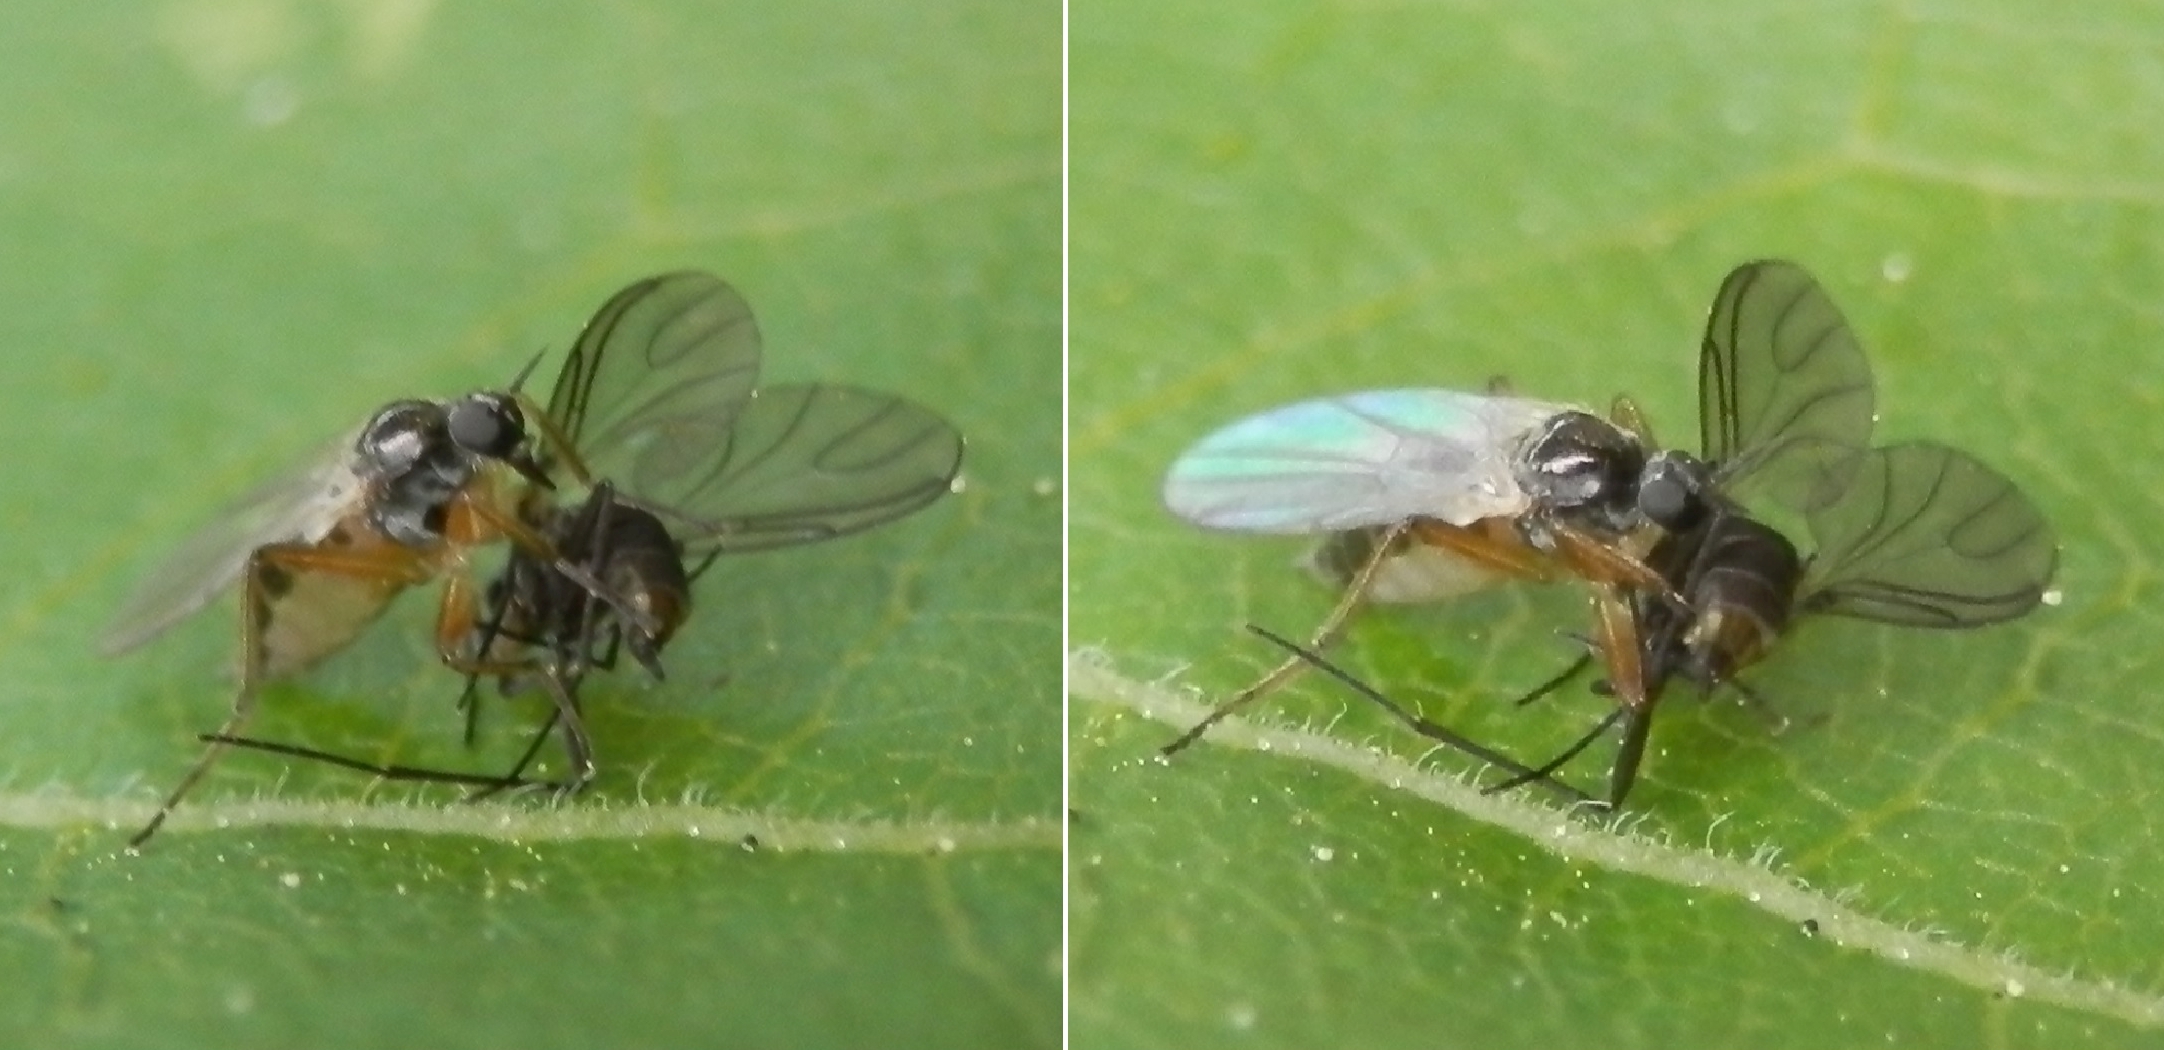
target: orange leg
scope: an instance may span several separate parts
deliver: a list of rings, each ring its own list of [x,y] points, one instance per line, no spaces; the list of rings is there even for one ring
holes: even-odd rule
[[[576,790],[592,780],[595,772],[591,739],[567,680],[567,673],[556,658],[517,658],[509,660],[489,660],[485,654],[466,654],[466,640],[473,635],[477,620],[476,588],[469,575],[462,572],[452,574],[444,587],[439,609],[436,639],[440,660],[455,671],[473,678],[492,676],[535,674],[544,682],[556,710],[556,721],[561,724],[566,752],[572,769],[572,782],[565,790]],[[576,670],[568,675],[576,681]]]
[[[1634,708],[1643,707],[1649,702],[1649,689],[1644,677],[1644,656],[1633,610],[1623,590],[1612,585],[1604,585],[1596,589],[1592,599],[1595,616],[1596,641],[1607,679],[1618,703]]]
[[[329,574],[373,584],[381,591],[378,608],[405,587],[429,577],[425,563],[395,548],[377,547],[349,550],[297,545],[273,545],[253,551],[243,571],[241,642],[243,655],[240,680],[228,718],[213,737],[235,737],[253,712],[257,690],[262,683],[267,659],[263,638],[277,600],[292,588],[294,577],[306,574]],[[227,744],[215,739],[168,795],[151,819],[129,841],[129,848],[139,847],[159,829],[176,806],[215,763]],[[374,616],[371,610],[358,621]]]
[[[1557,567],[1553,557],[1526,544],[1507,519],[1490,518],[1465,527],[1429,520],[1415,521],[1409,528],[1410,535],[1417,541],[1449,551],[1465,560],[1495,573],[1516,578],[1544,581],[1554,579]]]
[[[1408,523],[1394,524],[1380,536],[1369,555],[1349,582],[1336,605],[1309,639],[1307,649],[1319,652],[1334,644],[1352,615],[1360,606],[1380,567],[1408,530]],[[1278,688],[1313,664],[1296,653],[1210,711],[1200,722],[1160,749],[1161,754],[1172,755],[1192,744],[1210,728],[1242,707]]]
[[[515,546],[536,558],[549,564],[550,568],[610,606],[622,622],[652,637],[660,637],[663,627],[653,616],[635,607],[605,585],[586,568],[563,557],[547,536],[471,492],[462,492],[451,501],[447,511],[445,534],[448,545],[457,550],[487,542],[497,536],[507,537]]]
[[[1616,808],[1633,783],[1646,740],[1651,703],[1643,676],[1642,650],[1627,592],[1615,585],[1598,585],[1592,598],[1596,621],[1593,654],[1580,656],[1567,669],[1517,701],[1522,705],[1539,699],[1582,671],[1596,654],[1602,661],[1617,703],[1603,718],[1571,745],[1536,768],[1527,769],[1482,790],[1485,794],[1506,791],[1537,780],[1580,801],[1604,809]],[[1608,798],[1601,801],[1553,779],[1554,774],[1619,723],[1624,724],[1623,741],[1611,772]]]
[[[1589,738],[1603,734],[1608,726],[1621,721],[1621,740],[1610,772],[1606,808],[1619,808],[1635,782],[1649,736],[1654,706],[1659,700],[1661,683],[1646,681],[1643,643],[1627,596],[1621,588],[1605,585],[1594,595],[1598,643],[1609,685],[1614,693],[1617,708],[1601,721]]]
[[[523,413],[540,430],[540,436],[552,455],[566,468],[581,486],[590,487],[595,483],[589,468],[568,437],[557,425],[544,408],[524,393],[514,393]]]
[[[478,620],[478,587],[465,561],[465,552],[500,535],[509,535],[513,543],[546,559],[555,557],[553,545],[543,536],[513,518],[499,514],[487,501],[462,493],[449,505],[445,525],[445,554],[437,568],[444,581],[434,636],[439,660],[459,673],[480,676],[523,673],[537,668],[540,661],[521,657],[504,660],[491,659],[487,653],[468,652]]]
[[[1557,526],[1554,531],[1558,557],[1576,574],[1597,583],[1627,586],[1655,592],[1680,608],[1685,601],[1672,585],[1634,553],[1602,541],[1578,530],[1565,526]]]
[[[557,657],[490,660],[485,653],[467,654],[468,639],[474,636],[477,623],[477,587],[462,561],[445,569],[446,582],[439,610],[436,644],[441,661],[470,678],[537,673],[550,693],[562,726],[566,751],[572,767],[573,791],[591,780],[595,772],[591,739],[567,681],[576,683],[582,672],[565,669]],[[589,569],[563,558],[546,536],[483,500],[463,493],[452,503],[444,531],[451,550],[462,550],[497,534],[508,536],[514,544],[551,564],[551,569],[565,576],[616,611],[622,622],[653,637],[662,629],[652,617],[634,608],[595,578]],[[594,614],[589,602],[588,619]]]

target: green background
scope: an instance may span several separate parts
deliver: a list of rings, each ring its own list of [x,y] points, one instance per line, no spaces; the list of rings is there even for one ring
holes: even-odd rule
[[[2157,1046],[2164,1014],[2160,680],[2158,408],[2164,401],[2164,17],[2140,3],[1935,2],[1157,4],[1112,0],[1074,12],[1071,644],[1090,654],[1073,665],[1073,1019],[1077,1047]],[[1158,480],[1179,449],[1239,415],[1322,393],[1404,385],[1476,389],[1499,373],[1534,395],[1601,406],[1629,391],[1668,440],[1695,444],[1695,351],[1705,311],[1724,272],[1761,255],[1798,259],[1826,284],[1859,333],[1880,379],[1881,441],[1928,436],[1965,448],[2017,479],[2058,527],[2064,602],[2012,626],[1955,636],[1844,622],[1813,622],[1748,679],[1795,723],[1777,736],[1745,706],[1677,697],[1658,722],[1628,836],[1597,833],[1530,796],[1485,806],[1453,780],[1472,771],[1337,688],[1307,681],[1255,709],[1275,735],[1226,733],[1167,763],[1152,758],[1180,718],[1249,679],[1274,657],[1241,623],[1304,634],[1332,597],[1289,567],[1300,543],[1194,531],[1157,507]],[[1566,658],[1556,632],[1585,622],[1579,590],[1520,586],[1366,618],[1339,652],[1349,668],[1449,724],[1529,757],[1557,750],[1602,709],[1580,690],[1526,712],[1506,706]],[[1605,746],[1572,771],[1578,784],[1601,782]]]
[[[0,1044],[12,1046],[1046,1046],[1057,1042],[1059,985],[1059,17],[1052,3],[710,5],[690,2],[475,4],[179,0],[151,5],[17,4],[0,48],[1,446],[8,449],[1,629]],[[604,772],[593,793],[557,811],[538,801],[445,810],[449,794],[406,791],[258,755],[229,757],[142,857],[116,853],[226,710],[235,626],[229,601],[119,662],[93,657],[95,635],[130,583],[220,505],[390,399],[501,384],[538,348],[559,352],[606,295],[644,274],[707,267],[739,284],[760,315],[774,380],[832,379],[900,392],[939,408],[967,435],[966,490],[891,528],[829,545],[725,561],[703,581],[664,688],[621,674],[587,692]],[[265,695],[259,733],[383,758],[490,769],[513,750],[535,711],[497,704],[480,755],[456,747],[455,679],[429,660],[427,598],[410,597],[347,654]]]

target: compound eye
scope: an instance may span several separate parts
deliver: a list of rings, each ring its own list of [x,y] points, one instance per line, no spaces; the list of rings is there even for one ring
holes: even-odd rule
[[[1640,512],[1652,522],[1672,531],[1680,529],[1690,515],[1693,501],[1689,489],[1675,477],[1660,477],[1642,484],[1637,495]]]
[[[475,394],[462,399],[449,409],[447,425],[450,437],[458,446],[480,455],[496,459],[507,459],[526,438],[523,418],[515,402],[498,394]]]
[[[403,471],[416,463],[425,455],[441,425],[440,412],[436,405],[420,401],[393,402],[379,411],[364,428],[357,444],[357,452],[381,469],[393,472]]]
[[[1711,480],[1708,469],[1701,463],[1681,453],[1666,452],[1654,458],[1647,466],[1638,483],[1637,502],[1640,514],[1668,531],[1680,531],[1692,527],[1706,511]]]

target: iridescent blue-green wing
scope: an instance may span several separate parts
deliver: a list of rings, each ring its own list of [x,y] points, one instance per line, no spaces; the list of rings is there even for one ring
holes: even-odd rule
[[[1296,403],[1242,419],[1205,437],[1176,458],[1163,483],[1163,499],[1171,513],[1205,528],[1264,533],[1305,534],[1342,531],[1426,516],[1459,525],[1522,512],[1528,503],[1512,472],[1512,456],[1529,432],[1569,406],[1431,388],[1366,392]]]

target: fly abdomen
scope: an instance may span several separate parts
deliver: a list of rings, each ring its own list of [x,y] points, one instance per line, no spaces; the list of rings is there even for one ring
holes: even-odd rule
[[[599,576],[608,587],[654,619],[660,628],[651,641],[656,649],[666,642],[690,610],[690,583],[674,539],[660,520],[643,509],[617,503],[610,508],[605,537],[598,539],[596,549],[605,552]]]
[[[1741,513],[1717,514],[1702,532],[1703,546],[1694,560],[1697,571],[1684,592],[1696,615],[1684,641],[1691,654],[1692,676],[1708,687],[1723,681],[1761,656],[1786,627],[1794,611],[1796,590],[1802,574],[1802,562],[1793,544],[1778,531]]]

